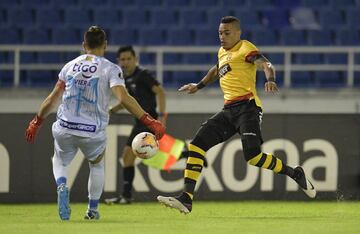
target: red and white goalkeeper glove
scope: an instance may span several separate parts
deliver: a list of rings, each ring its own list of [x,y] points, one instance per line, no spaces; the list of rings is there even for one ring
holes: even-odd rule
[[[35,116],[30,122],[28,127],[25,132],[25,137],[27,141],[27,142],[31,143],[34,142],[35,137],[38,129],[41,125],[44,119],[41,118],[37,115],[35,115]]]
[[[163,124],[159,121],[154,119],[147,113],[145,113],[140,119],[140,121],[150,129],[155,135],[158,140],[162,138],[162,137],[165,133],[165,128]]]

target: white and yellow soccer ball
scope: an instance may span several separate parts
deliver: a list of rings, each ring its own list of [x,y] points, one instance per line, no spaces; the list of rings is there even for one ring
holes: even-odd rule
[[[156,138],[152,133],[148,132],[141,132],[135,136],[132,142],[132,149],[135,155],[140,158],[143,159],[148,159],[154,156],[158,150],[159,148],[159,143]]]

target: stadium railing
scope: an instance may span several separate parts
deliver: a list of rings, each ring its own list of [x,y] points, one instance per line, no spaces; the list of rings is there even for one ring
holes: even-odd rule
[[[338,71],[346,73],[346,87],[350,88],[354,88],[354,73],[360,71],[360,64],[355,64],[355,56],[360,56],[360,47],[342,46],[299,46],[295,47],[273,46],[266,46],[260,48],[263,53],[278,54],[283,55],[283,63],[279,64],[275,64],[277,71],[283,72],[284,80],[283,88],[291,88],[292,72],[319,71],[328,71],[326,72]],[[43,70],[59,70],[65,63],[58,63],[53,64],[43,63],[21,63],[21,53],[28,52],[44,53],[49,52],[81,52],[82,48],[80,46],[64,45],[0,45],[0,53],[13,53],[13,62],[5,63],[0,64],[0,71],[5,70],[13,71],[13,86],[17,88],[20,84],[20,71]],[[135,47],[141,56],[142,53],[151,53],[155,54],[155,59],[154,64],[149,64],[145,66],[151,70],[155,71],[158,79],[163,82],[164,72],[189,71],[206,71],[215,64],[164,64],[164,55],[174,53],[178,54],[197,53],[203,53],[216,55],[218,48],[217,46],[201,47],[177,46],[147,46],[145,47]],[[329,64],[325,63],[319,64],[302,64],[294,63],[292,57],[298,54],[315,54],[313,53],[326,54],[347,54],[347,63],[341,64]],[[115,53],[119,47],[109,46],[107,51],[111,53]]]

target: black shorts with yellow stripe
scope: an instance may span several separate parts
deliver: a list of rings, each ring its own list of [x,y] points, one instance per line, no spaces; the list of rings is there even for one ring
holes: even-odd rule
[[[262,118],[262,109],[256,105],[255,100],[243,100],[231,104],[225,105],[222,110],[211,117],[205,122],[203,123],[192,141],[192,143],[205,151],[218,144],[227,140],[236,133],[239,133],[242,141],[245,158],[247,161],[261,152],[261,145],[263,142],[260,126]]]

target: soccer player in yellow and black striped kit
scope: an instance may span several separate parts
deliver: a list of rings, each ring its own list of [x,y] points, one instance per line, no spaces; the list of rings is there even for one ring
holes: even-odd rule
[[[184,175],[185,187],[183,193],[175,197],[170,197],[158,196],[158,201],[168,206],[174,208],[186,214],[191,212],[195,186],[202,170],[205,154],[210,148],[232,137],[235,133],[239,133],[242,141],[245,160],[251,165],[271,170],[276,173],[286,175],[294,179],[308,196],[313,198],[317,195],[314,187],[306,177],[303,169],[299,166],[293,168],[285,164],[278,158],[261,150],[262,139],[260,127],[262,115],[261,103],[256,91],[256,69],[262,69],[266,74],[265,92],[277,92],[277,87],[275,77],[275,71],[273,66],[268,59],[264,57],[254,45],[250,41],[240,39],[241,31],[240,26],[240,22],[236,17],[230,16],[226,16],[221,19],[219,30],[219,35],[221,46],[218,52],[218,64],[212,67],[201,81],[197,84],[187,84],[180,88],[179,91],[185,91],[191,94],[195,92],[216,80],[220,78],[220,85],[224,95],[224,108],[201,125],[194,138],[189,145],[189,154]]]

